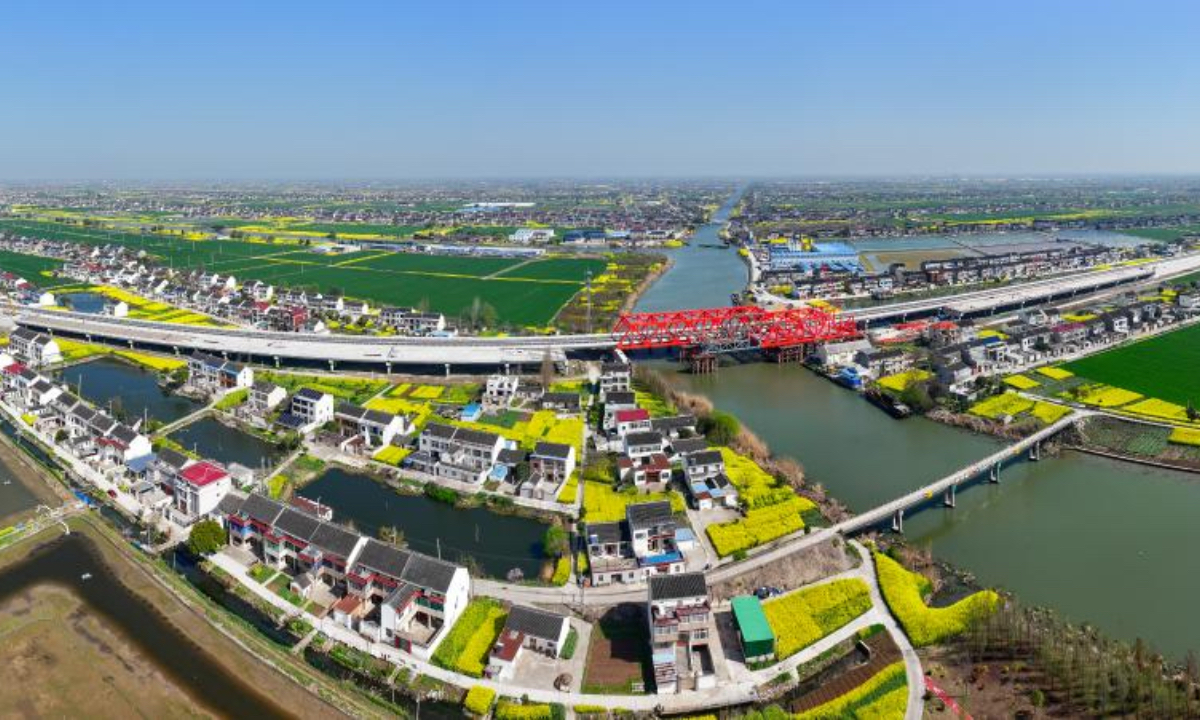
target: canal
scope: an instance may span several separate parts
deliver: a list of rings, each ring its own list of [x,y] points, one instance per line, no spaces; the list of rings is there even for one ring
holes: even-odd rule
[[[379,528],[394,526],[403,532],[405,541],[411,549],[448,560],[460,562],[467,557],[473,558],[485,574],[496,578],[506,578],[510,570],[518,568],[526,579],[537,579],[543,563],[542,539],[548,526],[540,521],[512,515],[498,514],[483,508],[462,509],[418,495],[403,495],[367,476],[332,467],[299,491],[304,496],[334,508],[334,521],[342,523],[351,522],[360,533],[377,536]]]
[[[1179,659],[1190,649],[1200,650],[1200,623],[1195,622],[1193,605],[1200,597],[1200,575],[1179,561],[1200,541],[1200,525],[1194,518],[1200,503],[1200,477],[1069,452],[1037,463],[1022,462],[1003,470],[1001,485],[975,485],[959,494],[957,509],[927,509],[904,520],[908,540],[931,547],[936,555],[974,574],[982,584],[1007,588],[1025,602],[1052,607],[1074,621],[1091,623],[1113,636],[1130,641],[1140,636],[1171,658]],[[777,453],[798,459],[811,482],[819,483],[853,510],[862,510],[916,488],[998,448],[1001,441],[919,419],[896,421],[850,392],[802,368],[758,363],[723,367],[714,376],[673,375],[683,388],[709,396],[717,407],[736,415]],[[746,268],[737,255],[702,251],[694,245],[676,252],[689,262],[679,261],[647,294],[659,293],[652,309],[714,306],[728,302],[728,283],[745,283]],[[724,278],[715,284],[693,282],[689,275]]]
[[[194,452],[201,457],[214,460],[224,464],[236,463],[256,471],[269,471],[285,456],[285,451],[277,445],[233,427],[226,425],[213,417],[203,417],[171,433],[169,437],[186,449]]]
[[[5,527],[16,517],[34,509],[39,504],[39,499],[27,485],[21,473],[10,467],[6,449],[0,449],[0,527]]]
[[[686,247],[662,251],[672,259],[672,267],[638,299],[635,309],[640,312],[651,312],[684,308],[726,306],[730,304],[730,295],[745,290],[747,271],[746,266],[735,250],[724,245],[718,233],[728,220],[730,214],[745,192],[745,187],[741,187],[715,212],[710,222],[697,228]]]
[[[61,380],[87,400],[98,407],[112,408],[115,414],[123,415],[131,422],[144,418],[150,418],[168,424],[199,410],[203,406],[197,401],[168,392],[159,386],[157,375],[140,367],[116,358],[106,356],[65,368],[61,374]]]
[[[154,607],[130,591],[118,580],[89,540],[78,534],[71,534],[36,550],[27,558],[0,572],[0,602],[39,585],[52,584],[65,587],[82,599],[88,608],[113,624],[152,661],[160,671],[187,692],[194,702],[208,711],[222,717],[286,717],[290,714],[234,675],[181,632]]]

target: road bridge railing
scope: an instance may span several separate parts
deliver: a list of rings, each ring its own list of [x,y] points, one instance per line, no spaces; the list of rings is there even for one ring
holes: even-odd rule
[[[1040,458],[1040,444],[1044,441],[1078,422],[1092,413],[1086,410],[1075,410],[1070,414],[1023,439],[925,486],[833,526],[834,531],[844,534],[850,534],[891,521],[894,530],[902,530],[903,512],[926,503],[941,495],[946,505],[953,506],[957,487],[986,474],[992,482],[998,481],[999,468],[1003,463],[1018,457],[1029,451],[1034,459]]]

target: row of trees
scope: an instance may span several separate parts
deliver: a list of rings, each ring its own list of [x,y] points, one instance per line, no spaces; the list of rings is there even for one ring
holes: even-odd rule
[[[1200,666],[1194,653],[1189,652],[1182,670],[1173,669],[1140,639],[1131,644],[1108,638],[1089,626],[1078,626],[1067,622],[1050,610],[1022,606],[1011,600],[986,619],[976,623],[956,644],[970,663],[1002,664],[1028,670],[1025,677],[1040,687],[1032,695],[1059,706],[1067,715],[1158,717],[1194,717],[1200,714]]]

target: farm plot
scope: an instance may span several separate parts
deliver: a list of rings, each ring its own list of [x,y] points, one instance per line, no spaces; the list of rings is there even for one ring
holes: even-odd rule
[[[1063,365],[1067,370],[1088,379],[1185,406],[1190,401],[1200,404],[1200,374],[1194,370],[1200,366],[1200,326],[1192,326]]]
[[[56,284],[46,275],[56,270],[62,265],[62,261],[38,256],[6,251],[0,251],[0,269],[22,278],[39,287],[48,287]]]
[[[510,278],[581,282],[586,281],[586,273],[590,270],[593,277],[597,277],[606,267],[606,261],[598,259],[583,259],[557,258],[538,261],[513,267],[500,273],[497,277]]]
[[[609,610],[603,618],[595,625],[589,646],[582,688],[584,693],[621,694],[632,694],[635,684],[640,683],[649,687],[647,667],[649,663],[647,633],[641,608],[630,604],[624,604]]]
[[[0,228],[42,238],[92,244],[116,243],[148,252],[179,268],[198,268],[235,275],[241,283],[257,280],[281,286],[311,288],[324,293],[342,293],[383,305],[415,306],[424,304],[453,318],[461,317],[477,300],[495,311],[494,324],[545,327],[582,287],[586,269],[603,269],[602,260],[559,258],[529,262],[519,258],[495,258],[389,253],[323,256],[287,243],[268,243],[227,240],[190,240],[156,235],[91,229],[52,223],[9,220],[0,221]],[[520,277],[489,277],[521,264]]]

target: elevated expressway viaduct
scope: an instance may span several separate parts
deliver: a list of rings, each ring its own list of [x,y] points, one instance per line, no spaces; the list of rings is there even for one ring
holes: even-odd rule
[[[989,316],[1045,303],[1110,294],[1123,288],[1162,282],[1181,275],[1200,270],[1200,253],[1192,253],[1138,265],[1125,266],[1102,270],[1091,270],[1026,282],[923,299],[897,302],[851,310],[855,318],[863,326],[876,326],[936,315],[954,318]],[[770,294],[760,287],[753,291],[759,303],[764,305],[805,306],[807,301],[793,300]]]
[[[422,366],[435,369],[499,367],[509,365],[537,365],[549,353],[555,361],[561,361],[569,354],[595,354],[613,349],[617,342],[608,334],[494,338],[472,337],[391,337],[324,335],[173,324],[72,312],[23,307],[16,310],[14,321],[20,326],[91,340],[183,354],[199,351],[226,357],[270,365],[286,364],[323,367],[327,369],[363,369],[392,371],[393,367]]]

